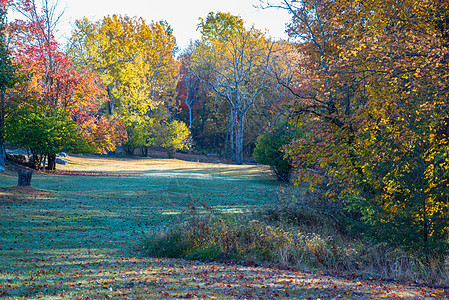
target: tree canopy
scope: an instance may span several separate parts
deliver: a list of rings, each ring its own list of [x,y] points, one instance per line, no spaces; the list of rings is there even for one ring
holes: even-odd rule
[[[349,1],[284,1],[278,3],[293,15],[289,30],[291,36],[297,38],[297,46],[300,56],[292,76],[279,76],[279,82],[297,98],[287,106],[299,124],[310,129],[309,133],[291,143],[286,152],[300,170],[299,180],[325,190],[328,195],[345,202],[352,211],[361,214],[374,238],[414,249],[419,249],[425,253],[440,246],[447,232],[448,204],[448,112],[447,60],[448,54],[448,5],[440,1],[429,2],[415,1],[367,1],[354,3]],[[312,163],[317,164],[315,170],[302,167]]]

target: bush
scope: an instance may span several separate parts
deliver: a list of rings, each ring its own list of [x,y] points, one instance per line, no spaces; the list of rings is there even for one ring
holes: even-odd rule
[[[185,222],[164,231],[157,232],[150,237],[144,245],[145,251],[149,256],[156,256],[204,260],[218,260],[246,262],[258,264],[272,262],[278,255],[278,250],[284,244],[288,243],[288,234],[280,228],[270,226],[255,220],[251,220],[241,216],[213,215],[193,215]]]
[[[289,201],[284,201],[275,206],[263,207],[258,211],[251,214],[240,214],[236,215],[192,212],[185,221],[151,235],[144,244],[144,250],[149,256],[235,262],[257,265],[262,264],[306,270],[318,270],[349,275],[357,274],[364,277],[401,280],[443,284],[449,284],[449,270],[447,265],[441,263],[437,255],[432,256],[429,264],[412,254],[390,247],[386,244],[375,244],[348,230],[341,230],[333,218],[318,211],[311,210]],[[306,205],[317,208],[312,202]]]
[[[294,137],[294,131],[284,122],[259,137],[253,154],[255,160],[262,164],[271,166],[275,174],[280,181],[289,182],[292,169],[293,169],[292,165],[289,159],[285,157],[282,151],[282,147],[290,143]]]
[[[159,146],[164,148],[167,152],[169,158],[174,158],[177,151],[184,149],[189,149],[190,143],[190,130],[184,122],[174,120],[168,123],[164,123],[153,128],[155,132],[150,140],[149,144],[153,146]]]

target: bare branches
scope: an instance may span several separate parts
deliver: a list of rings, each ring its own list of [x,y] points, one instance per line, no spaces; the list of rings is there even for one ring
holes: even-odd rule
[[[228,102],[230,110],[231,122],[230,126],[233,128],[237,124],[236,143],[236,157],[237,163],[242,163],[243,159],[243,147],[244,119],[248,110],[257,100],[263,90],[269,87],[268,76],[272,61],[272,54],[275,43],[265,38],[262,33],[254,28],[245,29],[235,25],[234,31],[226,33],[226,36],[216,36],[212,39],[209,37],[203,39],[203,42],[196,45],[196,65],[193,71],[201,81],[209,85],[217,94]],[[210,77],[206,79],[198,71],[208,69]],[[213,29],[213,24],[206,24]],[[209,20],[217,21],[213,17]],[[224,22],[227,20],[221,20],[218,22]]]

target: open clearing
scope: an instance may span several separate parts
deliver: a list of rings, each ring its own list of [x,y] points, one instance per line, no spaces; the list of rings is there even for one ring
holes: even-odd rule
[[[141,242],[149,233],[180,221],[189,202],[205,203],[224,213],[241,213],[251,209],[262,202],[266,204],[275,201],[273,194],[278,185],[266,169],[259,166],[244,166],[198,163],[175,160],[136,159],[111,159],[99,157],[70,157],[68,166],[58,166],[59,170],[79,172],[98,176],[77,176],[33,174],[32,189],[23,191],[12,187],[17,184],[16,173],[0,174],[0,282],[0,299],[184,299],[188,298],[211,299],[391,299],[442,299],[448,296],[444,290],[395,283],[344,278],[264,267],[252,267],[218,263],[209,263],[171,259],[147,258],[140,253]]]

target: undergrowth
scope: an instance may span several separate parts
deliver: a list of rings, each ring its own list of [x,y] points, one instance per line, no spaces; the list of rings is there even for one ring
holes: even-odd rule
[[[389,279],[428,284],[449,285],[449,262],[436,255],[429,257],[426,262],[399,249],[392,249],[386,244],[374,244],[360,236],[345,229],[338,218],[330,215],[309,201],[306,205],[301,205],[301,200],[294,202],[281,200],[277,206],[263,207],[258,211],[248,214],[219,214],[209,210],[200,211],[195,207],[189,209],[184,221],[155,233],[147,239],[144,245],[145,252],[150,256],[180,258],[211,261],[227,261],[250,264],[265,265],[313,271],[321,271],[344,275],[353,275],[377,279]]]

